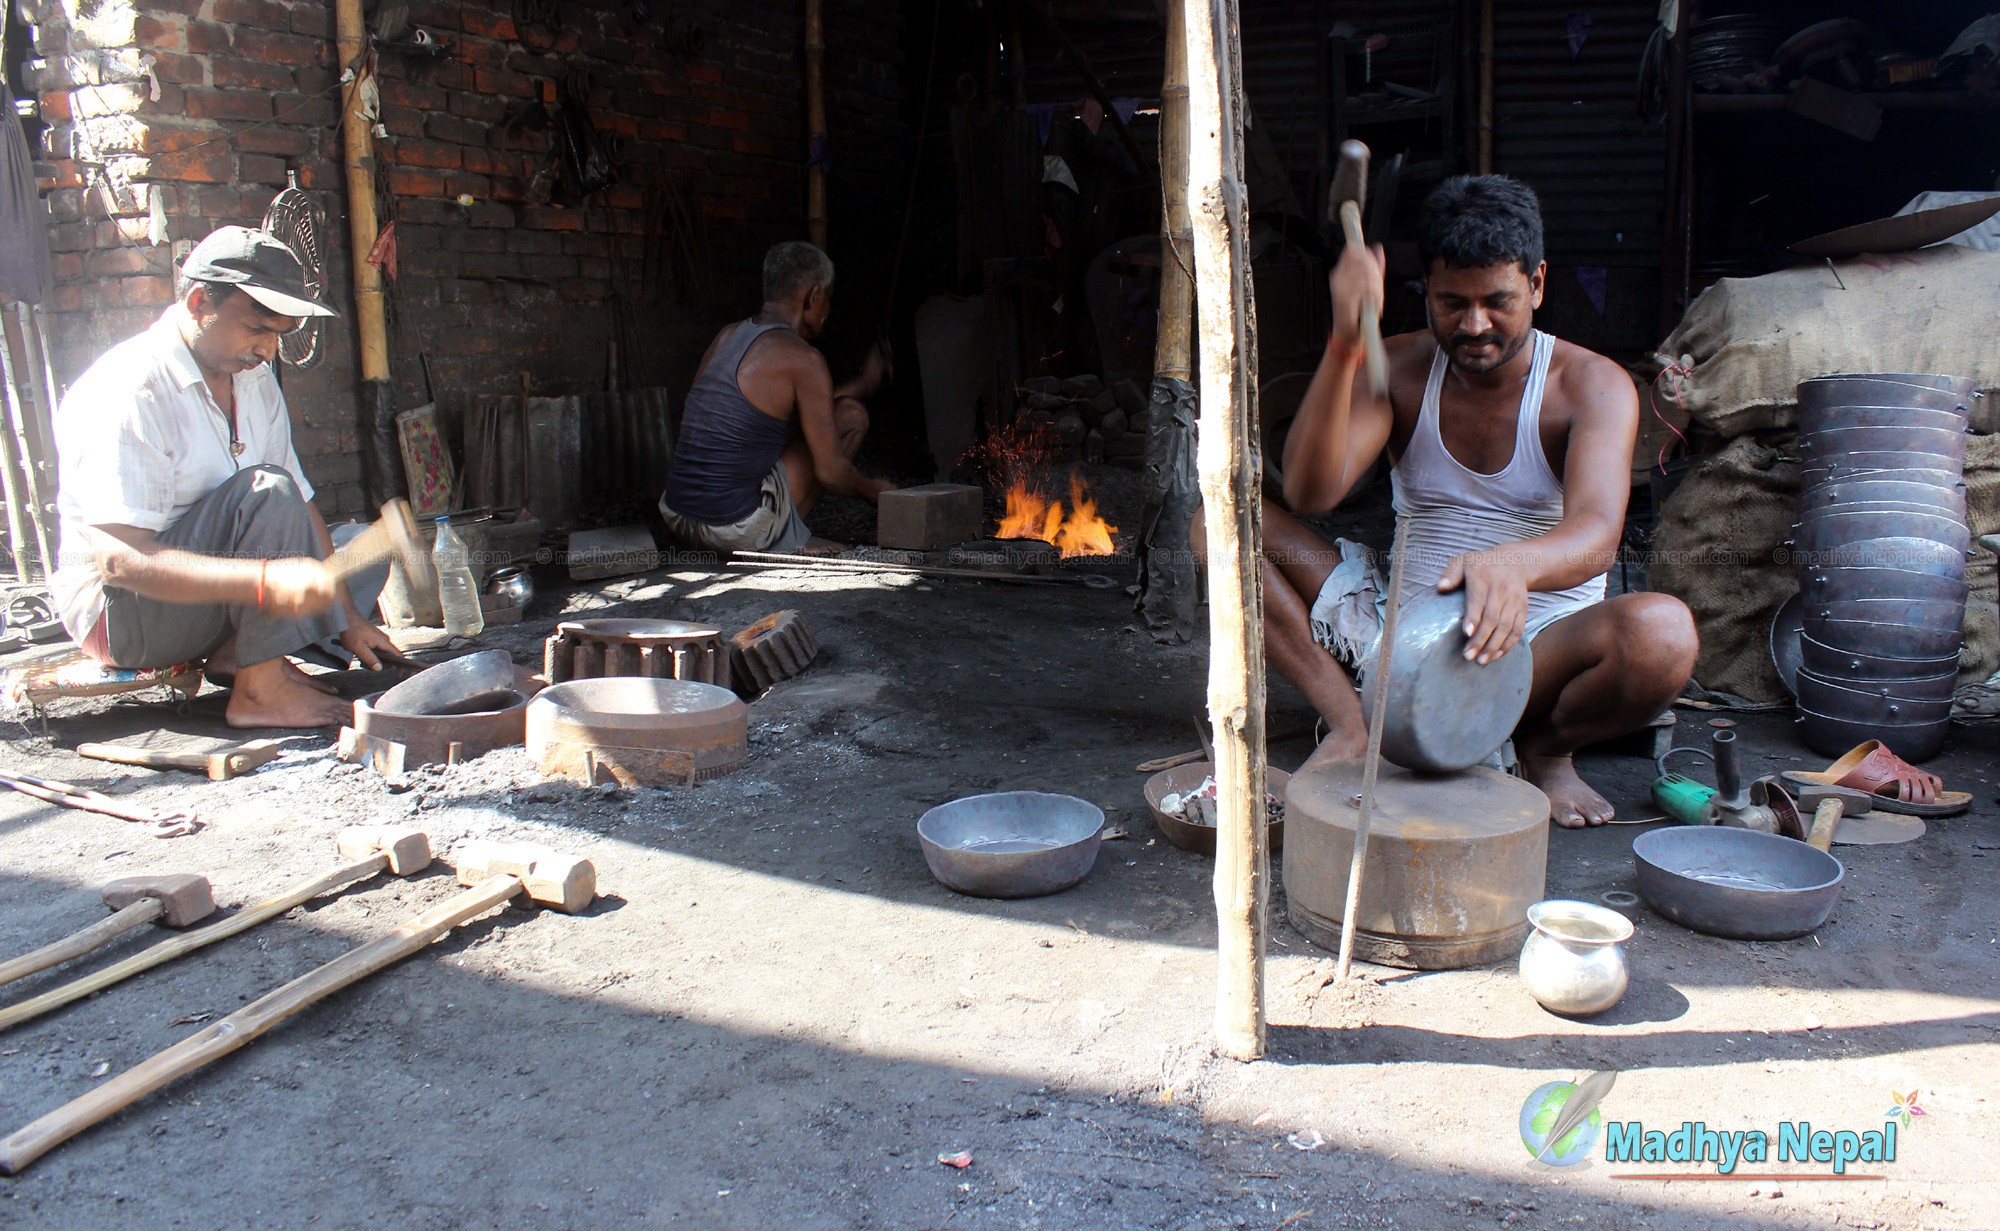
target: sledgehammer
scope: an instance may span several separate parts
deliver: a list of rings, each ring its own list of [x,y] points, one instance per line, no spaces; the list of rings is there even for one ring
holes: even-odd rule
[[[595,870],[589,861],[536,847],[470,841],[458,849],[458,880],[473,887],[395,929],[286,984],[45,1115],[0,1142],[0,1174],[14,1175],[55,1146],[163,1087],[244,1046],[310,1005],[419,951],[452,929],[517,896],[570,913],[586,909],[595,898]]]
[[[1340,224],[1346,244],[1361,252],[1367,250],[1361,211],[1365,203],[1370,153],[1368,147],[1360,141],[1348,140],[1341,143],[1338,162],[1329,191],[1329,211]],[[1367,371],[1372,392],[1380,399],[1388,396],[1388,363],[1381,333],[1381,302],[1363,304],[1360,325]]]
[[[113,914],[61,940],[0,964],[0,985],[85,955],[131,930],[153,921],[175,928],[187,928],[215,911],[210,883],[202,876],[181,873],[125,877],[104,885],[101,896]]]

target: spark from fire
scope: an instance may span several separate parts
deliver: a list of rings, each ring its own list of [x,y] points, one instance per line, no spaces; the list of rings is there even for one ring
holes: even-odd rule
[[[1115,528],[1098,513],[1097,505],[1081,475],[1071,472],[1068,501],[1044,494],[1055,469],[1056,448],[1046,434],[1014,425],[993,432],[975,451],[987,479],[1004,492],[1005,509],[995,536],[1002,539],[1033,539],[1053,544],[1063,558],[1115,555]]]

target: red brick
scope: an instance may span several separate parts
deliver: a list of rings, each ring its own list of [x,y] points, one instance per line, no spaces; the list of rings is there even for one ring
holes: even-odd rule
[[[72,122],[73,116],[69,92],[64,91],[42,95],[39,100],[39,112],[43,121],[51,125],[64,125]]]
[[[409,107],[426,111],[442,111],[447,105],[447,95],[444,90],[436,86],[395,78],[385,78],[380,81],[380,98],[385,103]]]
[[[507,106],[505,99],[491,97],[468,91],[452,91],[447,108],[452,115],[490,124],[500,122],[506,114]]]
[[[397,137],[421,137],[423,130],[423,113],[412,108],[384,105],[380,111],[380,121],[390,134]]]
[[[239,158],[239,178],[247,183],[280,186],[286,184],[286,166],[282,159],[265,155],[246,153]],[[250,194],[246,191],[246,199]]]
[[[192,16],[200,12],[204,0],[145,0],[144,7],[149,11],[175,14],[183,16]]]
[[[205,67],[206,59],[200,56],[165,53],[155,53],[155,62],[153,68],[154,73],[161,81],[181,85],[200,85],[206,81]]]
[[[454,0],[411,0],[409,7],[409,19],[414,24],[435,30],[456,30],[460,28],[461,6]]]
[[[501,13],[469,6],[460,8],[460,18],[463,30],[467,33],[494,39],[513,41],[518,37],[515,25],[511,18]]]
[[[435,172],[403,168],[393,168],[388,173],[389,192],[398,196],[443,196],[447,187],[445,177]]]
[[[258,61],[218,57],[211,61],[212,83],[219,88],[252,89],[290,93],[295,89],[296,82],[292,71],[282,66]]]
[[[82,312],[90,305],[84,287],[72,284],[55,286],[50,307],[54,312]]]
[[[164,276],[122,278],[116,285],[117,302],[129,307],[150,307],[163,306],[172,301],[171,280]]]
[[[295,66],[318,66],[331,52],[331,45],[324,40],[286,33],[280,33],[241,27],[236,34],[235,49],[243,55],[273,63]]]
[[[736,131],[744,131],[750,128],[749,116],[741,112],[718,110],[712,110],[706,115],[704,123],[713,128]]]
[[[241,152],[275,155],[291,158],[301,157],[314,152],[314,138],[309,131],[285,126],[267,126],[247,129],[237,133],[231,140]]]
[[[638,127],[638,136],[642,141],[679,143],[686,141],[687,131],[684,125],[649,122],[641,122]]]
[[[396,142],[393,162],[399,166],[441,169],[456,169],[462,165],[461,147],[442,142],[404,139]]]
[[[232,43],[232,32],[230,27],[219,23],[203,20],[190,20],[186,28],[186,43],[188,50],[198,55],[207,55],[230,50]]]
[[[472,173],[452,172],[447,175],[447,192],[454,197],[469,196],[478,199],[489,198],[493,193],[493,184],[489,177]]]
[[[475,72],[475,86],[480,93],[518,97],[534,97],[536,92],[535,83],[522,74],[503,69],[480,68]]]
[[[703,201],[703,213],[709,218],[747,220],[749,216],[747,207],[740,202],[709,197]]]
[[[203,187],[193,194],[201,216],[226,221],[242,214],[242,195],[235,187]]]
[[[167,273],[167,248],[120,247],[108,250],[88,253],[84,258],[84,264],[90,276],[100,277],[144,274],[159,275]]]
[[[345,189],[344,168],[330,160],[321,160],[302,164],[298,168],[300,187],[312,189]]]
[[[510,59],[516,55],[516,50],[507,44],[487,39],[475,38],[462,38],[453,41],[453,58],[476,69],[508,67]]]
[[[270,94],[251,91],[223,90],[196,87],[186,90],[185,112],[190,118],[240,120],[269,119],[272,115]]]
[[[682,66],[682,75],[690,81],[714,84],[719,84],[725,79],[720,67],[712,64],[699,62],[689,62]]]
[[[293,33],[324,39],[334,38],[336,29],[335,6],[331,4],[304,2],[293,5],[291,13],[291,29]]]
[[[521,225],[526,228],[550,231],[580,231],[584,229],[584,216],[582,211],[548,206],[528,206],[521,211]]]
[[[291,10],[285,5],[269,0],[214,0],[212,14],[217,21],[239,26],[257,27],[264,30],[289,32],[291,25]]]
[[[149,50],[183,47],[185,38],[185,23],[177,17],[162,17],[147,13],[141,13],[136,17],[134,25],[134,37],[138,45]],[[44,48],[43,55],[53,54]]]

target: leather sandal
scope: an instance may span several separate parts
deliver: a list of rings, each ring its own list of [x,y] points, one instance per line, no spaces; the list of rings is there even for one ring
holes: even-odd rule
[[[1845,787],[1870,793],[1881,810],[1919,817],[1943,817],[1965,812],[1973,800],[1970,792],[1945,790],[1939,776],[1909,765],[1877,740],[1870,740],[1849,751],[1823,771],[1785,771],[1781,777],[1796,784]]]

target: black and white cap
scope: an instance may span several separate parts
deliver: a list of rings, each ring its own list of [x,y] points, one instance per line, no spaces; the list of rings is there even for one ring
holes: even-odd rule
[[[184,261],[181,272],[186,278],[197,281],[235,285],[271,311],[290,317],[337,317],[336,309],[307,294],[303,266],[290,247],[266,232],[239,226],[224,226],[214,231],[199,243]]]

